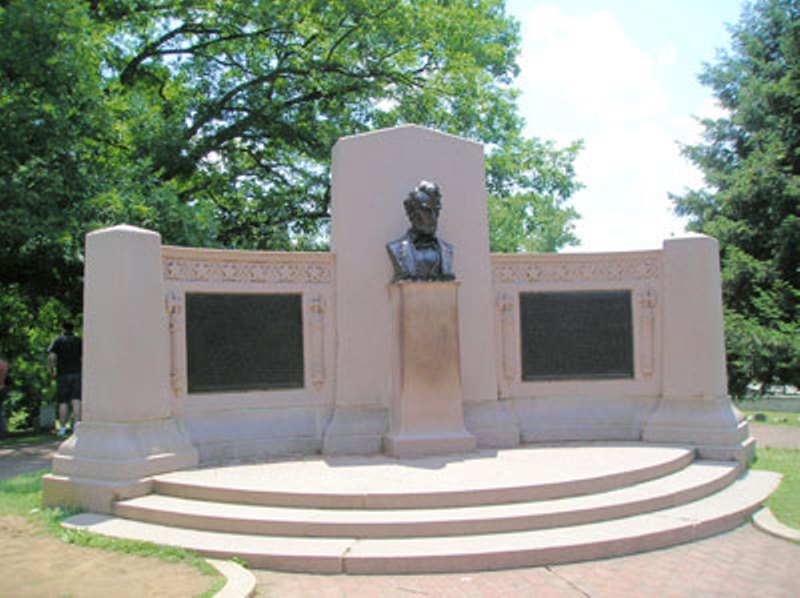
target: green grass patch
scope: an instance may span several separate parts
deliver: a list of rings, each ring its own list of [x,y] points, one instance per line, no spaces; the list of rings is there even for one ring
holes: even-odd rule
[[[762,447],[757,449],[756,459],[751,466],[755,469],[775,471],[783,474],[783,479],[778,489],[768,499],[766,503],[777,519],[783,523],[796,529],[800,529],[800,450]]]
[[[800,413],[784,412],[757,410],[745,410],[739,409],[748,419],[753,425],[770,425],[794,427],[800,427]]]
[[[225,585],[226,579],[204,559],[195,553],[179,548],[163,546],[146,542],[118,539],[90,533],[82,530],[67,529],[60,526],[64,519],[77,512],[59,508],[43,508],[42,503],[42,477],[48,471],[41,471],[21,475],[5,480],[0,480],[0,516],[15,515],[24,516],[37,528],[45,531],[65,542],[79,546],[105,550],[144,557],[158,558],[164,561],[192,566],[203,574],[216,577],[210,589],[199,596],[203,598],[211,597]]]
[[[765,397],[760,399],[752,400],[742,400],[733,402],[737,408],[743,411],[768,411],[786,413],[792,413],[800,415],[800,397],[788,398]]]
[[[42,501],[41,499],[42,475],[47,472],[41,472],[25,474],[4,480],[0,480],[0,516],[15,515],[28,516],[33,512],[41,510]]]

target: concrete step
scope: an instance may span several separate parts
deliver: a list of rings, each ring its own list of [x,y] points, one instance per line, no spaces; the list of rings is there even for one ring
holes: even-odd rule
[[[274,535],[370,538],[437,536],[507,532],[586,523],[622,517],[674,506],[704,497],[730,484],[737,476],[738,468],[734,463],[706,462],[701,461],[666,476],[622,488],[589,495],[531,502],[434,509],[319,509],[239,505],[158,495],[150,495],[115,503],[115,514],[128,519],[186,528],[235,533]]]
[[[555,564],[623,555],[682,543],[728,530],[744,522],[778,485],[780,476],[771,472],[750,471],[723,490],[699,500],[654,512],[600,522],[527,531],[443,537],[367,539],[266,536],[183,529],[95,514],[80,514],[65,520],[64,525],[110,536],[181,546],[211,557],[222,558],[241,557],[256,568],[327,573],[379,574],[453,572]]]
[[[694,450],[684,447],[644,445],[640,443],[595,444],[545,447],[539,446],[415,459],[394,459],[383,456],[320,458],[184,471],[155,476],[153,492],[164,495],[200,500],[241,504],[314,508],[359,509],[396,509],[471,506],[551,499],[602,492],[668,475],[687,466],[694,459]]]

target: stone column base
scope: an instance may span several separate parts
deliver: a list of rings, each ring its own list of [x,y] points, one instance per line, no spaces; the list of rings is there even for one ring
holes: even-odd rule
[[[44,479],[44,501],[46,505],[67,505],[104,513],[111,512],[113,500],[146,494],[150,489],[147,478],[162,473],[194,467],[198,465],[198,454],[184,430],[173,419],[128,423],[104,422],[81,422],[73,435],[62,444],[53,458],[53,474]]]
[[[749,437],[749,427],[747,423],[735,409],[728,398],[665,398],[660,400],[656,409],[649,418],[643,430],[642,439],[647,442],[678,443],[695,445],[700,458],[748,462],[753,456],[754,443]]]
[[[475,450],[477,442],[475,437],[465,431],[463,434],[455,433],[446,433],[427,435],[402,435],[388,434],[384,436],[383,441],[384,452],[390,456],[398,458],[410,458],[470,452]]]
[[[323,442],[323,455],[370,455],[380,453],[382,446],[382,438],[388,428],[389,415],[387,408],[366,406],[360,407],[337,407],[330,422],[325,430]]]
[[[103,480],[48,474],[43,477],[43,487],[44,505],[50,507],[70,507],[97,513],[112,514],[114,502],[149,494],[152,490],[152,481],[148,478],[136,480],[118,481],[111,482]]]
[[[520,428],[513,409],[508,401],[490,400],[478,403],[465,403],[465,424],[468,431],[476,436],[478,448],[512,448],[520,445]]]

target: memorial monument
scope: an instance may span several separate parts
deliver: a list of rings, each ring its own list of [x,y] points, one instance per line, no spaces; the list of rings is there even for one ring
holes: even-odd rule
[[[433,453],[481,447],[502,448],[533,442],[635,440],[691,443],[704,457],[745,460],[752,450],[746,427],[727,400],[717,244],[704,236],[665,241],[663,250],[600,254],[550,254],[490,255],[482,146],[476,143],[410,125],[340,140],[333,149],[332,253],[245,252],[161,246],[158,234],[122,225],[87,236],[85,304],[85,416],[80,431],[57,452],[48,496],[57,486],[69,494],[84,488],[93,496],[140,491],[147,476],[200,463],[293,454],[401,454],[421,452],[427,442]]]
[[[464,429],[463,402],[459,351],[457,282],[453,269],[454,247],[436,236],[439,215],[441,208],[441,192],[437,185],[423,180],[403,203],[411,226],[404,236],[386,245],[394,270],[390,291],[394,316],[394,326],[398,358],[398,387],[393,390],[390,399],[390,431],[384,438],[384,449],[391,456],[404,457],[472,451],[476,446],[476,438]]]
[[[584,553],[590,558],[662,546],[734,526],[763,499],[774,481],[735,482],[754,449],[748,428],[727,397],[718,248],[715,239],[703,236],[669,239],[659,250],[584,254],[490,254],[483,148],[476,143],[416,126],[406,126],[340,139],[333,149],[330,253],[234,251],[164,246],[158,233],[124,225],[90,233],[86,238],[84,417],[75,434],[60,446],[44,485],[45,503],[205,529],[203,539],[174,542],[213,554],[243,554],[244,539],[227,533],[266,534],[246,556],[251,562],[293,570],[373,572],[443,570],[553,563]],[[603,550],[579,528],[557,537],[581,538],[583,552],[549,545],[532,530],[550,524],[550,514],[538,511],[537,500],[618,489],[622,501],[625,486],[690,469],[693,459],[708,460],[675,480],[654,481],[653,495],[600,509],[567,510],[559,521],[585,523],[677,505],[732,486],[718,502],[607,528]],[[295,512],[280,514],[281,521],[238,521],[224,504],[240,500],[247,504],[320,507],[331,524],[299,521]],[[167,531],[144,526],[131,533],[115,517],[93,515],[79,525],[124,537],[165,540]],[[529,512],[492,519],[447,509],[531,500]],[[149,504],[152,492],[199,499],[192,513],[167,513],[169,500]],[[281,489],[282,470],[319,466],[303,489]],[[452,561],[434,536],[439,534],[473,535],[459,545],[472,556]],[[358,525],[339,509],[391,509],[397,520],[379,521],[371,513]],[[548,477],[544,447],[565,442],[562,466]],[[523,532],[513,550],[484,534]],[[424,539],[400,546],[385,538],[405,535]],[[229,466],[243,461],[261,463],[263,470]],[[333,539],[350,534],[377,542]],[[647,541],[628,533],[647,528]],[[359,485],[350,493],[333,482]]]

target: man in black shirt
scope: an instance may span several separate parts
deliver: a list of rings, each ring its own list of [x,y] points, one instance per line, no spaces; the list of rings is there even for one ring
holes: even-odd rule
[[[48,349],[48,362],[50,373],[56,380],[56,395],[59,408],[59,436],[65,435],[69,406],[71,402],[73,415],[73,429],[81,418],[81,378],[82,356],[82,340],[74,335],[74,325],[70,322],[63,322],[63,333],[54,340]]]

